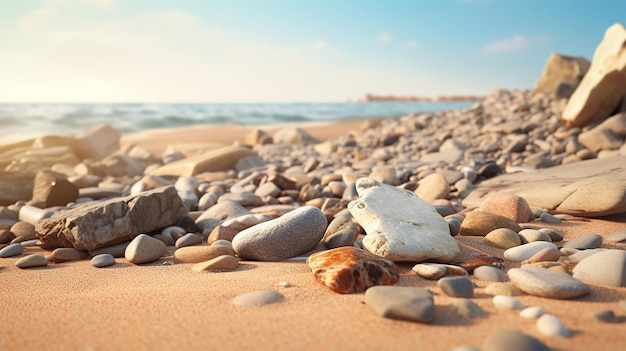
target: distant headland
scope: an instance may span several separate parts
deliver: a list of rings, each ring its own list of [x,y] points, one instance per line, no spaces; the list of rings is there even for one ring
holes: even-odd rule
[[[371,94],[372,93],[367,93],[356,101],[361,102],[444,102],[467,101],[481,101],[486,97],[475,95],[445,95],[434,97],[412,96],[379,95]]]

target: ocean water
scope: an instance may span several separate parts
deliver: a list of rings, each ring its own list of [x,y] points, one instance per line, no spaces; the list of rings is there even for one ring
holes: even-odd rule
[[[58,104],[38,103],[0,104],[0,138],[20,138],[46,134],[70,135],[95,124],[108,123],[124,133],[131,133],[149,129],[178,127],[203,124],[233,124],[259,126],[292,123],[327,122],[358,118],[391,118],[413,113],[422,113],[469,107],[474,102],[370,102],[368,103],[176,103],[113,103],[79,104],[68,103]]]

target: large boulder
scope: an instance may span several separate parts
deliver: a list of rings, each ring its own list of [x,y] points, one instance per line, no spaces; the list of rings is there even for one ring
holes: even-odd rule
[[[562,123],[570,127],[579,127],[603,120],[611,115],[620,104],[626,92],[626,30],[622,24],[618,23],[610,27],[606,32],[602,41],[596,50],[589,70],[566,104],[561,116]]]
[[[536,93],[545,93],[557,98],[569,98],[575,90],[587,72],[591,64],[590,61],[583,57],[577,57],[567,56],[556,53],[552,53],[549,57],[543,72],[536,84],[534,91]]]

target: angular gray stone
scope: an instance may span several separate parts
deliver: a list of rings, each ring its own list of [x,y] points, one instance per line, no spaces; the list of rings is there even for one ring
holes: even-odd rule
[[[139,264],[152,262],[159,259],[165,252],[167,248],[163,242],[148,235],[144,234],[140,234],[132,240],[125,250],[125,258],[132,263]]]
[[[385,286],[374,286],[366,290],[365,294],[366,304],[372,308],[377,314],[385,318],[400,320],[405,320],[426,323],[432,322],[435,316],[435,307],[432,294],[428,290],[417,287]]]
[[[521,245],[522,243],[521,237],[513,230],[508,228],[498,228],[490,232],[483,238],[483,242],[489,245],[502,249],[507,249]]]
[[[177,222],[187,214],[187,210],[181,200],[173,186],[168,186],[135,195],[107,200],[86,202],[55,213],[52,217],[39,222],[36,229],[43,248],[52,249],[59,247],[74,247],[80,250],[91,250],[129,240],[138,234],[166,227]]]
[[[359,198],[349,203],[348,208],[358,223],[363,227],[367,234],[362,242],[365,249],[381,257],[394,261],[422,262],[426,260],[443,263],[452,262],[460,253],[460,249],[455,239],[451,236],[447,222],[439,215],[433,206],[422,200],[412,192],[394,187],[369,178],[361,178],[356,181],[356,186]]]
[[[607,158],[587,160],[530,172],[507,174],[483,181],[463,200],[463,204],[468,208],[479,207],[485,196],[492,193],[503,194],[515,194],[526,199],[531,207],[548,209],[553,213],[560,213],[591,217],[604,216],[626,212],[626,155]]]
[[[571,248],[581,250],[592,249],[599,248],[602,243],[602,237],[598,234],[588,234],[578,237],[567,242],[562,246],[565,248]]]
[[[32,199],[44,203],[45,207],[64,206],[71,202],[75,201],[78,197],[79,193],[78,187],[69,181],[65,175],[51,171],[39,171],[34,180]]]
[[[240,258],[264,261],[280,261],[297,256],[313,249],[321,241],[327,226],[326,216],[317,208],[312,206],[303,206],[275,219],[255,225],[240,232],[232,240],[233,248]]]
[[[558,299],[564,299],[575,298],[586,295],[590,292],[590,288],[582,282],[566,273],[556,271],[545,268],[528,266],[524,266],[524,268],[513,268],[508,271],[508,275],[511,282],[521,290],[530,295]]]
[[[458,276],[456,277],[444,277],[438,280],[438,285],[441,290],[447,295],[451,297],[471,298],[473,295],[474,286],[472,281],[468,277],[462,276]]]
[[[614,250],[612,249],[597,253],[584,259],[577,264],[572,271],[573,277],[589,283],[606,285],[618,287],[626,287],[626,251],[622,250]]]
[[[112,255],[108,254],[100,254],[93,257],[90,262],[92,266],[99,268],[102,268],[110,266],[115,264],[115,259]]]

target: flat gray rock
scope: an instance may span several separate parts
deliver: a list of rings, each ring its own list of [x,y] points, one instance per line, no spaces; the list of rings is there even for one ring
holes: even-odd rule
[[[36,226],[37,235],[42,243],[41,247],[47,249],[54,249],[60,247],[73,247],[80,250],[93,250],[98,248],[115,244],[134,238],[138,234],[152,231],[172,225],[187,215],[187,210],[173,186],[167,186],[135,195],[107,200],[86,202],[55,213],[52,217],[40,221]]]
[[[551,349],[539,340],[526,334],[520,332],[507,330],[503,330],[495,332],[485,342],[482,349],[484,351],[500,351],[504,350],[511,351],[550,351]]]
[[[474,286],[472,281],[468,277],[464,276],[457,276],[455,277],[444,277],[438,280],[438,285],[445,294],[451,297],[469,298],[473,297],[474,290]]]
[[[626,287],[626,251],[622,250],[612,250],[612,249],[597,253],[582,260],[575,266],[572,272],[574,278],[590,283],[621,287]]]
[[[478,184],[469,196],[462,201],[467,208],[479,208],[485,196],[508,194],[514,194],[525,198],[531,207],[544,208],[551,212],[593,217],[603,216],[626,212],[626,155],[582,161],[535,171],[501,175],[484,181]]]
[[[23,247],[21,243],[15,243],[7,246],[1,249],[0,250],[0,258],[4,258],[11,257],[19,255],[23,252]]]
[[[357,180],[356,185],[359,198],[349,203],[348,208],[356,220],[364,229],[367,234],[362,242],[365,249],[376,255],[396,262],[403,261],[414,262],[431,261],[445,263],[452,262],[460,253],[460,249],[455,239],[451,236],[447,222],[438,214],[435,208],[410,191],[397,188],[366,177]]]
[[[551,270],[546,268],[536,267],[526,267],[522,268],[513,268],[508,271],[508,275],[512,283],[524,292],[530,295],[558,299],[566,299],[579,297],[588,294],[590,290],[588,286],[582,282],[566,273]]]
[[[400,320],[405,320],[426,323],[432,322],[435,316],[435,307],[432,294],[428,290],[417,287],[385,286],[374,286],[366,290],[365,294],[366,304],[372,308],[377,314],[385,318]]]
[[[125,250],[125,258],[132,263],[139,264],[152,262],[159,259],[165,252],[167,248],[165,244],[161,241],[145,234],[140,234],[132,240]]]
[[[576,238],[571,240],[567,242],[562,246],[565,248],[571,248],[580,250],[593,249],[600,247],[602,243],[602,237],[598,234],[588,234]]]
[[[234,298],[231,302],[232,304],[244,306],[255,307],[266,305],[279,302],[285,297],[277,291],[273,290],[260,290],[258,291],[254,291],[240,295]]]
[[[100,254],[93,257],[90,262],[92,266],[99,268],[102,268],[114,265],[115,263],[115,258],[110,254]]]

